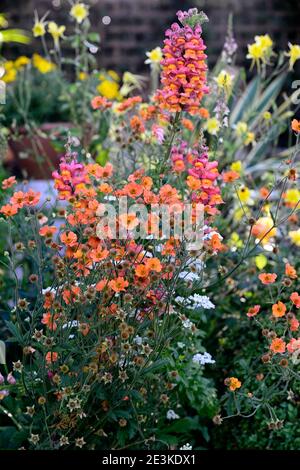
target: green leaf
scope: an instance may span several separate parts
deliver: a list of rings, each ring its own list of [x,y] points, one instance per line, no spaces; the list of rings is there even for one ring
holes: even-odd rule
[[[0,364],[6,364],[6,347],[4,342],[2,341],[0,341]]]
[[[17,325],[12,322],[8,321],[5,322],[5,323],[8,329],[11,333],[13,336],[13,340],[17,341],[18,342],[22,345],[23,343],[23,338],[21,333]]]
[[[248,113],[252,106],[255,101],[259,89],[260,83],[260,78],[257,76],[250,82],[240,99],[239,99],[232,112],[230,118],[230,124],[231,126],[235,124],[241,120],[246,112]]]

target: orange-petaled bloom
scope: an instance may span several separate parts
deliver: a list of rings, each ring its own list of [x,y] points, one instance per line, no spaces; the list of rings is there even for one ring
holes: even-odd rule
[[[119,112],[123,112],[131,109],[137,104],[142,102],[142,97],[140,96],[133,96],[135,97],[131,97],[125,100],[120,104],[117,106],[116,110]]]
[[[272,306],[272,310],[273,316],[277,318],[282,317],[285,315],[286,311],[286,307],[284,303],[280,301],[277,302],[277,303]]]
[[[285,274],[291,279],[297,279],[297,274],[296,270],[293,266],[288,263],[285,266]]]
[[[58,358],[58,354],[57,352],[53,352],[49,351],[49,353],[48,351],[45,357],[45,361],[46,359],[47,364],[50,364],[54,362],[57,362]]]
[[[272,284],[276,281],[277,277],[277,274],[273,273],[261,273],[258,277],[261,282],[266,285],[271,284]]]
[[[146,266],[150,271],[161,272],[162,268],[162,266],[160,260],[157,258],[150,258],[146,260]]]
[[[225,183],[231,183],[235,181],[240,178],[240,174],[238,172],[234,171],[229,171],[222,174],[222,178]]]
[[[108,284],[111,289],[116,292],[118,292],[125,291],[129,284],[127,280],[126,280],[122,277],[117,277],[117,278],[110,281],[109,282]]]
[[[274,353],[284,353],[286,349],[286,343],[280,338],[274,338],[270,346],[270,350]]]
[[[60,235],[60,238],[63,243],[68,246],[72,246],[76,245],[77,241],[77,236],[74,232],[70,231],[66,231]]]
[[[292,331],[293,332],[298,330],[300,325],[300,324],[297,318],[295,317],[294,317],[290,320],[289,321],[290,327],[290,331]]]
[[[183,118],[182,120],[182,124],[187,130],[192,131],[193,131],[195,127],[193,123],[190,119]]]
[[[8,204],[1,207],[0,212],[4,214],[5,216],[10,217],[11,217],[17,214],[18,210],[18,207],[14,205]]]
[[[95,96],[91,101],[91,105],[94,110],[98,110],[99,109],[104,110],[112,107],[112,102],[107,100],[105,97],[99,96]]]
[[[32,206],[33,206],[37,205],[40,199],[41,194],[40,192],[36,192],[31,189],[28,189],[30,190],[26,193],[25,194],[25,205]]]
[[[203,97],[209,90],[206,84],[206,76],[207,66],[205,62],[206,56],[204,52],[206,47],[201,36],[202,32],[200,15],[194,16],[191,10],[185,15],[180,12],[176,14],[182,23],[182,27],[175,23],[166,32],[166,38],[164,42],[161,79],[162,89],[158,90],[155,98],[158,102],[161,109],[176,112],[185,111],[191,114],[197,114]],[[187,23],[195,19],[196,23],[199,16],[199,22],[195,25],[191,26]]]
[[[25,205],[26,197],[25,193],[21,191],[16,191],[10,199],[10,203],[20,209],[21,208]]]
[[[50,238],[52,238],[55,233],[56,233],[57,229],[55,226],[46,226],[48,225],[44,226],[39,230],[39,234],[43,237]]]
[[[235,390],[240,388],[242,384],[241,385],[241,381],[237,378],[235,377],[231,377],[225,381],[227,382],[230,391],[235,391]]]
[[[297,133],[300,133],[300,121],[299,121],[295,119],[293,119],[291,125],[292,130]]]
[[[140,134],[144,132],[145,131],[145,127],[143,122],[141,118],[139,116],[135,115],[130,119],[130,126],[132,130],[135,134]]]
[[[144,278],[148,277],[149,272],[149,268],[143,264],[140,264],[136,266],[135,271],[135,275],[138,277]]]
[[[16,178],[15,176],[12,176],[2,181],[2,189],[5,190],[11,187],[17,183]]]
[[[247,311],[247,316],[250,317],[256,316],[259,312],[261,307],[260,305],[256,305],[254,306],[249,308],[248,313]]]
[[[296,307],[296,308],[300,308],[300,296],[297,292],[293,292],[290,297],[290,299],[292,302]]]

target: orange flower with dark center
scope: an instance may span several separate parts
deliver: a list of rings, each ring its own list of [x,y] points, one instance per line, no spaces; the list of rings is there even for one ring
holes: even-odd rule
[[[10,217],[16,215],[18,211],[18,208],[19,207],[8,204],[1,207],[0,212],[4,214],[5,216]]]
[[[285,274],[291,279],[295,279],[297,278],[297,274],[296,270],[293,266],[288,263],[285,266]]]
[[[109,282],[108,284],[111,289],[116,292],[118,292],[125,291],[129,284],[127,280],[126,280],[122,277],[117,277],[117,278],[110,281]]]
[[[240,178],[240,174],[238,172],[234,171],[229,171],[222,174],[222,178],[225,183],[231,183],[235,181]]]
[[[52,226],[51,227],[46,225],[39,230],[39,234],[43,237],[50,238],[52,238],[55,233],[56,233],[57,229],[56,227]]]
[[[68,231],[63,233],[60,236],[61,241],[66,245],[71,247],[77,244],[77,236],[74,232],[70,231]]]
[[[293,292],[290,297],[290,299],[292,302],[296,307],[296,308],[300,308],[300,296],[297,292]]]
[[[280,301],[277,302],[277,303],[272,306],[272,310],[273,316],[277,318],[279,317],[283,317],[285,314],[287,309],[284,303]]]
[[[292,130],[297,133],[300,133],[300,121],[299,121],[295,119],[293,119],[291,125]]]
[[[12,176],[2,181],[2,189],[5,190],[11,187],[17,183],[16,178],[15,176]]]
[[[150,271],[161,272],[162,268],[162,266],[160,260],[157,258],[151,258],[146,260],[146,269],[147,267]]]
[[[146,278],[148,276],[149,272],[149,268],[143,264],[139,264],[135,269],[135,274],[137,277]]]
[[[256,316],[259,312],[261,307],[260,305],[256,305],[253,307],[249,308],[248,313],[247,311],[247,316],[250,317]]]
[[[273,273],[261,273],[258,277],[261,282],[266,285],[271,284],[272,284],[276,281],[277,277],[277,274]]]
[[[270,346],[270,350],[274,352],[275,354],[280,353],[284,353],[286,349],[286,343],[280,338],[274,338]]]

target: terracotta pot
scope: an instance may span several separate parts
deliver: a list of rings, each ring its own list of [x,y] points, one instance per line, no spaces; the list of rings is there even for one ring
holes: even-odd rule
[[[12,132],[9,142],[9,147],[13,154],[13,165],[9,164],[15,172],[20,173],[24,178],[43,179],[51,179],[52,172],[58,167],[59,161],[63,153],[63,150],[58,151],[53,144],[54,139],[60,141],[59,137],[62,131],[66,131],[72,127],[69,123],[52,123],[50,124],[44,124],[30,135],[26,129],[22,128],[18,128],[18,134]],[[61,136],[61,141],[63,145],[66,141],[66,137]]]

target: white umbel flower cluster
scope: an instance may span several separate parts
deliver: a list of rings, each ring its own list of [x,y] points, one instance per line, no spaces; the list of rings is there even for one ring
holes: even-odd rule
[[[210,353],[206,352],[202,354],[200,353],[195,354],[192,359],[192,362],[201,365],[210,364],[214,364],[215,362],[212,357]]]

